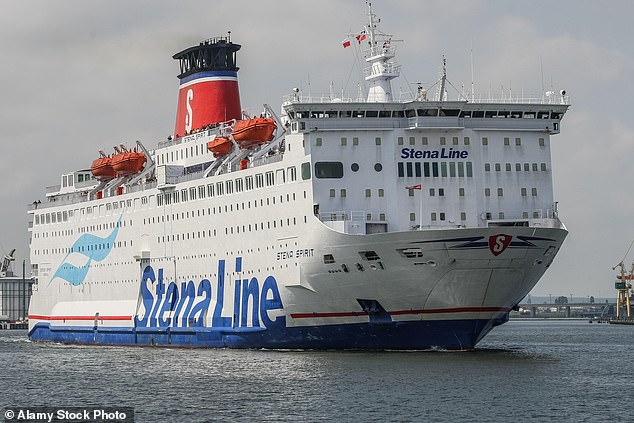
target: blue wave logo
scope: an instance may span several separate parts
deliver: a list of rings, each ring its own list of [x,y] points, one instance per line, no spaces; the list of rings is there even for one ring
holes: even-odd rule
[[[118,234],[122,218],[123,212],[122,212],[111,234],[105,238],[90,234],[82,234],[72,246],[69,253],[65,256],[60,265],[52,277],[50,283],[57,278],[65,280],[75,287],[82,284],[90,268],[92,261],[103,261],[110,253],[113,247]],[[76,257],[82,257],[87,259],[86,263],[78,268],[68,260],[71,256]]]

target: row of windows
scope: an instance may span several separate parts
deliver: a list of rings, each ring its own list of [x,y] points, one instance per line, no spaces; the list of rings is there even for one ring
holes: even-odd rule
[[[504,137],[503,142],[504,146],[509,146],[511,145],[511,141],[510,137]],[[515,139],[514,137],[514,142],[515,146],[521,146],[522,142],[520,137],[516,137]],[[545,147],[545,139],[543,138],[539,138],[538,141],[538,145],[541,147]],[[488,137],[483,137],[482,140],[482,145],[484,146],[488,146],[489,142]]]
[[[163,165],[167,163],[174,162],[176,161],[208,154],[204,144],[198,144],[196,145],[186,146],[178,150],[173,150],[173,151],[164,153],[156,156],[158,165]]]
[[[295,166],[285,169],[279,169],[242,178],[238,178],[199,186],[186,189],[176,190],[170,193],[166,193],[157,195],[157,205],[160,206],[173,204],[218,196],[229,195],[233,193],[238,193],[264,187],[268,187],[285,183],[286,179],[290,182],[297,181],[297,171]]]
[[[455,136],[451,138],[451,144],[455,146],[460,145],[460,137]],[[340,146],[348,146],[348,137],[340,137]],[[448,141],[447,137],[441,136],[439,139],[439,145],[447,145]],[[429,145],[429,139],[426,135],[421,138],[421,144],[425,146]],[[317,137],[315,140],[315,146],[319,147],[323,145],[323,138]],[[462,144],[466,146],[470,145],[470,137],[467,136],[462,138]],[[504,146],[511,146],[511,137],[504,137],[503,142]],[[521,137],[514,137],[514,146],[521,146],[522,142]],[[416,145],[416,137],[410,136],[408,140],[409,145],[413,146]],[[352,137],[352,146],[359,146],[359,137]],[[489,141],[488,137],[482,137],[482,146],[489,146]],[[404,145],[404,137],[397,137],[397,144],[400,146]],[[541,148],[545,146],[545,138],[539,138],[538,143]],[[382,144],[381,137],[375,137],[375,145],[379,146]]]
[[[397,171],[398,177],[457,177],[473,177],[473,169],[472,162],[397,162]]]
[[[429,140],[427,136],[421,137],[422,146],[429,145]],[[409,137],[408,141],[410,146],[416,145],[416,137]],[[439,138],[440,145],[447,145],[447,138],[443,136]],[[404,145],[404,137],[397,137],[397,145]],[[452,145],[459,145],[459,137],[452,137]],[[463,145],[470,145],[470,137],[463,137]]]
[[[529,195],[528,194],[528,188],[522,187],[520,190],[520,195],[524,197]],[[488,188],[484,188],[484,193],[486,197],[490,197],[491,195],[491,188],[486,187]],[[497,188],[497,196],[500,197],[504,196],[504,189],[502,188]],[[537,188],[533,187],[532,189],[531,187],[531,196],[537,196],[538,192]]]
[[[539,163],[522,163],[515,163],[515,171],[520,172],[522,171],[522,169],[526,172],[531,172],[531,168],[533,172],[543,171],[547,171],[547,164],[545,163],[537,164]],[[493,167],[496,172],[500,172],[502,168],[502,163],[494,163]],[[505,163],[505,171],[509,172],[512,171],[513,167],[511,163]],[[490,172],[492,167],[490,163],[485,163],[484,168],[485,172]]]
[[[549,119],[560,120],[564,113],[547,111],[493,110],[486,111],[478,110],[469,110],[436,108],[396,110],[343,110],[339,111],[333,110],[301,110],[288,112],[290,119],[313,119],[336,118],[396,118],[433,117],[437,116],[446,117],[480,118]]]

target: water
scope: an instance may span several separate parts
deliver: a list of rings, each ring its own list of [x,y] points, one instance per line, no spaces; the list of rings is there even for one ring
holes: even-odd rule
[[[134,406],[137,422],[230,422],[239,421],[288,422],[348,421],[352,422],[419,421],[525,421],[604,422],[631,421],[632,355],[634,348],[634,326],[621,326],[565,320],[512,321],[491,332],[474,352],[344,352],[164,349],[153,348],[73,346],[31,343],[26,339],[26,331],[0,331],[0,406]]]

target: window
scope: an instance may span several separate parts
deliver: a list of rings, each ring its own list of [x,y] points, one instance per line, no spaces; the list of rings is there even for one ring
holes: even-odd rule
[[[544,147],[545,146],[545,142],[544,138],[539,138],[539,145],[540,147]]]
[[[371,189],[365,189],[365,196],[366,198],[370,198],[371,196]]]
[[[430,188],[429,190],[429,194],[431,197],[435,196],[435,190],[434,188]]]
[[[345,137],[341,137],[340,142],[341,140],[341,146],[346,146],[347,144],[347,138]]]
[[[302,163],[301,170],[302,180],[309,180],[311,177],[311,166],[309,162]]]
[[[317,137],[315,141],[315,146],[322,146],[322,139],[321,137]]]
[[[228,180],[225,182],[226,186],[226,192],[227,194],[231,194],[233,193],[233,189],[234,183],[233,185],[233,180]]]
[[[197,191],[196,187],[191,187],[189,190],[189,197],[191,201],[196,200],[196,197]]]
[[[224,186],[222,182],[217,182],[216,185],[216,191],[218,196],[222,196],[224,192]]]
[[[359,142],[359,141],[358,137],[353,137],[353,146],[358,146]]]
[[[457,137],[453,137],[452,140],[453,145],[458,145],[459,143],[459,138]]]
[[[450,162],[449,165],[449,173],[450,177],[455,177],[456,175],[456,163],[454,162]]]
[[[381,144],[381,139],[380,137],[376,137],[375,140],[375,144],[378,146],[382,145]]]
[[[181,192],[181,200],[184,202],[188,201],[188,194],[186,189],[182,189]]]
[[[403,162],[399,162],[398,161],[397,166],[398,177],[404,177],[405,173],[404,172],[404,164]],[[355,171],[354,169],[351,170]],[[353,165],[354,167],[354,164]],[[358,168],[358,165],[357,166]]]
[[[384,197],[384,189],[378,189],[378,197]]]
[[[444,137],[440,137],[440,145],[446,145],[446,138]]]
[[[502,197],[503,195],[503,188],[499,188],[498,187],[497,192],[498,197]]]
[[[330,189],[329,192],[329,196],[332,198],[334,198],[336,194],[336,190],[334,189]]]
[[[318,178],[343,178],[343,164],[340,162],[316,162],[315,165],[315,176]]]
[[[414,190],[412,189],[408,189],[408,195],[409,197],[413,197],[414,195]]]
[[[382,164],[380,163],[376,163],[374,166],[375,171],[377,172],[381,172],[382,170]]]
[[[409,145],[413,145],[411,146],[415,145],[415,137],[409,137]]]
[[[547,171],[547,167],[546,163],[541,163],[541,171]]]
[[[435,212],[431,212],[431,221],[435,222],[437,219],[437,213]]]
[[[206,187],[201,185],[201,186],[198,187],[198,196],[200,199],[204,199],[205,197],[206,192],[205,188]]]
[[[459,188],[459,195],[460,197],[464,197],[465,195],[465,189],[463,188]]]
[[[212,184],[208,184],[207,187],[207,196],[210,197],[214,197],[214,185]]]
[[[343,199],[344,198],[347,196],[347,190],[345,189],[341,189],[340,191],[340,195]]]
[[[432,162],[432,173],[433,177],[438,177],[439,175],[439,171],[438,162]]]
[[[485,171],[488,172],[490,171],[491,167],[490,168],[490,163],[485,163]]]
[[[267,171],[265,174],[266,187],[267,186],[273,186],[275,183],[275,179],[273,171]]]
[[[509,172],[512,170],[512,167],[510,163],[506,163],[505,165],[505,169],[508,173]]]
[[[440,212],[439,215],[439,217],[441,221],[445,221],[446,219],[446,214],[444,212]]]
[[[422,137],[422,145],[428,145],[428,137]]]
[[[515,144],[516,146],[520,146],[521,144],[521,138],[517,137],[519,138],[515,138]]]
[[[446,162],[442,162],[440,163],[441,169],[441,177],[447,177],[447,164]],[[420,176],[420,174],[417,174],[417,176]],[[418,161],[416,164],[419,165]]]
[[[466,212],[462,212],[461,211],[460,216],[461,221],[465,221],[466,219]]]
[[[523,187],[522,189],[521,187],[521,196],[525,197],[526,195],[527,197],[527,188]]]
[[[280,185],[285,183],[285,173],[284,169],[277,169],[275,173],[276,173],[275,177],[275,181],[277,181],[277,184]]]
[[[358,163],[354,163],[351,165],[351,169],[353,172],[357,172],[359,170],[359,166]],[[401,169],[402,167],[402,163],[399,163],[400,167]],[[401,175],[400,175],[398,176],[403,176]]]
[[[482,140],[482,144],[483,146],[487,146],[488,144],[488,139],[487,137],[483,137]]]
[[[529,172],[530,170],[530,164],[528,163],[524,163],[524,171]]]
[[[510,141],[509,137],[505,137],[504,140],[504,144],[505,146],[509,146],[510,145]]]
[[[287,168],[288,179],[290,183],[291,182],[296,181],[297,177],[296,173],[296,167],[292,166]]]
[[[235,188],[236,192],[242,192],[244,189],[244,182],[242,178],[239,178],[235,180]]]
[[[499,163],[495,163],[495,170],[496,172],[500,172],[501,170],[501,164]]]
[[[264,178],[263,174],[256,174],[255,176],[256,188],[262,188],[264,185]]]
[[[537,188],[532,188],[532,196],[537,196]]]
[[[522,169],[521,163],[516,163],[515,166],[515,170],[518,172],[520,172]]]
[[[468,137],[464,137],[464,140],[463,138],[464,145],[470,145],[470,138]]]
[[[444,196],[444,188],[439,188],[438,191],[438,196]]]
[[[491,196],[490,195],[490,188],[485,188],[484,190],[486,198],[487,197]]]
[[[245,187],[247,191],[250,190],[252,190],[254,186],[253,181],[253,177],[251,176],[247,176],[245,179]],[[294,166],[293,168],[289,168],[291,169],[295,169]]]
[[[416,221],[416,217],[415,213],[409,213],[409,218],[410,222],[414,222]]]
[[[458,162],[458,177],[464,177],[464,163],[462,162]],[[469,163],[471,163],[470,161]]]
[[[533,172],[537,172],[538,170],[538,164],[536,163],[532,163],[532,170]]]

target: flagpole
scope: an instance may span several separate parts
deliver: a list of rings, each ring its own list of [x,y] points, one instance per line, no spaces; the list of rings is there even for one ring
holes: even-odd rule
[[[422,230],[423,228],[423,189],[421,189],[420,192],[420,219],[419,230]]]

